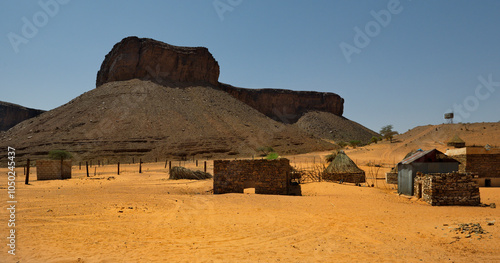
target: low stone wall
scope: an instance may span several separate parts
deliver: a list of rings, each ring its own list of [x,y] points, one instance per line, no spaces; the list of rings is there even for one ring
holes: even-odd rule
[[[64,160],[61,165],[61,160],[37,160],[36,162],[37,180],[50,180],[63,179],[67,179],[71,178],[72,166],[72,160]],[[62,167],[62,172],[60,171]]]
[[[300,185],[291,183],[291,175],[292,169],[288,159],[281,159],[277,160],[236,160],[232,161],[224,160],[214,160],[214,194],[235,193],[243,193],[245,188],[255,188],[255,194],[276,194],[280,195],[295,194],[300,194],[300,190],[297,191],[297,187],[300,189]]]
[[[322,179],[326,181],[339,182],[339,181],[351,183],[362,183],[366,182],[366,179],[364,171],[363,173],[325,173],[322,175]]]
[[[389,184],[398,184],[398,173],[391,172],[387,172],[389,173],[386,173],[386,183]]]
[[[479,187],[471,174],[457,173],[459,172],[447,173],[423,174],[418,172],[415,179],[414,190],[414,195],[422,199],[433,206],[458,205],[475,206],[480,204],[480,198]]]

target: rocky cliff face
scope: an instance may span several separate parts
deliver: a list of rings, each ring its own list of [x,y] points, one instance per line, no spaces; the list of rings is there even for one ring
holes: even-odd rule
[[[319,111],[331,113],[342,117],[344,99],[338,95],[333,93],[306,91],[297,91],[274,89],[250,89],[238,88],[225,84],[221,84],[220,88],[239,100],[249,105],[269,117],[277,121],[284,123],[294,123],[298,121],[303,114],[312,111]]]
[[[343,116],[343,98],[336,94],[305,91],[298,91],[271,89],[262,89],[258,90],[239,88],[218,82],[219,72],[219,67],[217,62],[206,48],[200,47],[178,47],[154,40],[145,38],[129,37],[117,43],[106,56],[97,75],[96,87],[108,82],[121,81],[133,79],[148,80],[167,87],[184,87],[206,85],[219,88],[271,118],[282,123],[295,123],[305,113],[311,111],[321,111]]]
[[[97,75],[96,86],[98,87],[105,83],[116,81],[121,81],[133,79],[148,80],[164,86],[209,85],[214,86],[218,86],[219,66],[207,48],[201,47],[180,47],[171,45],[151,39],[132,37],[127,37],[115,45],[111,51],[107,54]]]
[[[19,123],[27,119],[35,117],[39,115],[45,111],[40,110],[32,109],[24,107],[19,105],[3,102],[0,101],[0,131],[5,131],[9,129]]]

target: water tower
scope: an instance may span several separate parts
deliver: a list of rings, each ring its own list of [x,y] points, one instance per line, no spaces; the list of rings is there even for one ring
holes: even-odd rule
[[[444,114],[444,118],[448,124],[453,124],[454,113],[452,112],[450,113],[446,113]]]

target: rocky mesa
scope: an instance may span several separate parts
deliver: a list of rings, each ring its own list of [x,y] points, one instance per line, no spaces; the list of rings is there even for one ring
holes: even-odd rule
[[[130,80],[133,79],[148,80],[164,86],[193,86],[204,85],[218,86],[219,69],[219,65],[207,48],[201,47],[182,47],[170,45],[153,39],[133,37],[127,37],[115,45],[112,49],[106,56],[97,75],[96,84],[97,87],[109,82]]]
[[[40,110],[28,108],[18,105],[10,103],[0,101],[0,131],[5,131],[9,129],[19,123],[27,119],[35,117],[39,115],[45,111]]]
[[[218,79],[220,71],[218,63],[206,47],[178,47],[148,38],[127,37],[115,45],[105,58],[97,75],[96,86],[98,87],[105,83],[117,81],[124,81],[133,79],[148,80],[163,86],[170,87],[208,86],[220,89],[257,110],[270,118],[283,123],[296,123],[304,113],[311,111],[320,111],[342,116],[344,99],[335,93],[304,91],[298,91],[271,89],[252,89],[238,88],[227,84],[219,83]]]

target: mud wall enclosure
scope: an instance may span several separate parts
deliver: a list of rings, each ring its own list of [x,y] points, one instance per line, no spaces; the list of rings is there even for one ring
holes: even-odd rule
[[[255,194],[266,194],[287,195],[300,193],[300,186],[292,183],[292,168],[288,159],[281,159],[277,160],[236,160],[232,161],[224,160],[214,160],[214,194],[237,193],[243,193],[245,188],[255,188]]]
[[[37,180],[48,180],[67,179],[71,178],[72,166],[72,160],[66,160],[62,161],[58,160],[36,160],[37,176]]]

